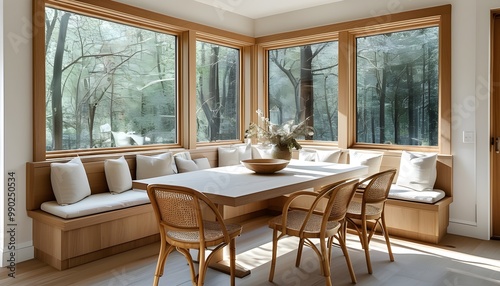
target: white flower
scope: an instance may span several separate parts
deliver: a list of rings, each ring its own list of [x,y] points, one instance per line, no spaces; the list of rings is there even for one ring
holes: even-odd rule
[[[256,111],[263,126],[255,123],[251,122],[248,129],[246,131],[245,138],[256,138],[263,144],[274,144],[281,148],[285,147],[292,148],[301,149],[300,144],[296,141],[297,137],[306,136],[312,136],[314,133],[313,127],[306,125],[308,118],[295,126],[293,121],[289,121],[281,125],[271,123],[269,119],[263,116],[263,113],[260,109]]]

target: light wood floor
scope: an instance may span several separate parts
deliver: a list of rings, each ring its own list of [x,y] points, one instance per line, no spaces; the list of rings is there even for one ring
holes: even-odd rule
[[[353,235],[348,235],[349,251],[358,280],[358,285],[435,285],[454,286],[477,285],[500,285],[500,241],[485,241],[451,235],[446,236],[440,245],[426,245],[393,238],[391,240],[395,259],[394,263],[389,261],[384,242],[377,236],[371,244],[372,263],[374,271],[372,275],[367,274],[363,251],[360,248],[358,239]],[[64,271],[58,271],[36,260],[19,263],[16,269],[16,278],[9,278],[7,269],[0,269],[0,285],[86,285],[151,285],[157,258],[159,243],[144,247]],[[237,239],[238,262],[252,269],[252,273],[244,278],[235,280],[237,285],[324,285],[324,279],[319,273],[318,261],[310,249],[305,249],[303,256],[301,267],[295,268],[296,240],[289,238],[279,241],[280,249],[274,284],[267,281],[271,248],[271,233],[266,224],[267,219],[263,218],[244,225],[245,233]],[[188,267],[183,257],[179,254],[173,252],[167,261],[164,275],[160,280],[160,285],[191,285]],[[332,258],[332,279],[334,285],[351,285],[349,275],[340,248],[334,248]],[[229,285],[228,275],[209,269],[205,282],[207,286],[218,286]]]

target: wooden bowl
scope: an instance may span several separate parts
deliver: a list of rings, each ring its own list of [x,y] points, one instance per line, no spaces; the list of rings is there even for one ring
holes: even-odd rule
[[[289,162],[288,160],[276,159],[250,159],[246,160],[242,160],[241,163],[247,168],[255,172],[255,173],[264,174],[270,174],[274,173],[283,169],[287,166]]]

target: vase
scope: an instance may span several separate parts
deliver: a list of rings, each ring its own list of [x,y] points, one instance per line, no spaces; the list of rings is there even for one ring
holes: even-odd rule
[[[275,159],[291,160],[292,156],[292,150],[288,146],[274,145],[272,145],[270,153],[272,158]]]

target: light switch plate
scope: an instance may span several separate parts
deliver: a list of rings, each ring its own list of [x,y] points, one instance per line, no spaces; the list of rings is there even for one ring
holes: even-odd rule
[[[463,131],[463,143],[470,144],[474,143],[475,132],[473,131]]]

